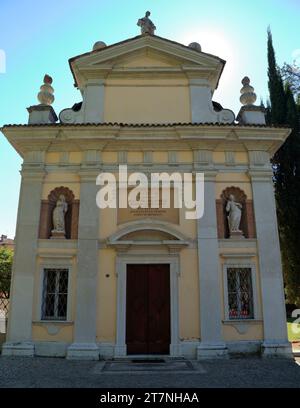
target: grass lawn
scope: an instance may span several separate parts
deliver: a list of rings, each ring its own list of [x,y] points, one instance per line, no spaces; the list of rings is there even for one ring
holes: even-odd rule
[[[291,318],[289,318],[287,319],[288,337],[289,341],[299,341],[300,343],[300,332],[298,333],[293,333],[292,328],[292,324],[295,319]],[[297,327],[299,331],[300,329],[300,324],[297,324]]]

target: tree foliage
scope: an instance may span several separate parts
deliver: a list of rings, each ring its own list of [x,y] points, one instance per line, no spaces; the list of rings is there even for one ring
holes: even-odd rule
[[[271,109],[271,120],[272,124],[286,124],[286,107],[285,94],[283,82],[281,76],[280,71],[276,63],[275,51],[274,51],[271,31],[268,28],[268,75],[269,81],[268,83],[270,95]]]
[[[0,249],[0,297],[8,299],[9,298],[10,290],[10,285],[12,269],[13,255],[13,251],[9,249],[4,246],[1,246]]]
[[[274,175],[275,194],[277,207],[277,211],[284,275],[285,286],[287,301],[296,304],[300,306],[300,193],[300,152],[299,111],[295,101],[294,95],[289,82],[284,83],[280,70],[276,64],[275,52],[274,51],[271,32],[268,29],[268,61],[269,65],[268,70],[270,99],[269,116],[269,123],[276,125],[288,125],[292,130],[290,135],[274,156],[272,160]]]
[[[292,64],[285,63],[281,69],[281,74],[283,79],[285,83],[289,84],[291,90],[296,99],[296,100],[299,105],[300,99],[300,67],[297,63],[295,60]]]

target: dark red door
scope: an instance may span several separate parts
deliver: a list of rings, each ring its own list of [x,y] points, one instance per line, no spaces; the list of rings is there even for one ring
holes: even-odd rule
[[[170,336],[170,273],[168,264],[152,264],[148,265],[140,264],[129,264],[127,267],[127,284],[126,317],[126,341],[128,354],[169,354]]]

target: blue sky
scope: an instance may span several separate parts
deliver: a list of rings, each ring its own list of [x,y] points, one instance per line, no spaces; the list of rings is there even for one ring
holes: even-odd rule
[[[143,16],[146,10],[150,10],[152,19],[157,27],[156,34],[185,44],[195,41],[200,43],[203,51],[217,55],[227,61],[226,67],[214,99],[220,102],[224,107],[233,109],[237,113],[240,107],[239,100],[242,76],[249,75],[259,100],[268,96],[267,84],[266,32],[267,26],[271,26],[278,64],[292,62],[293,58],[300,55],[300,0],[253,0],[247,3],[240,0],[216,0],[209,2],[198,0],[151,0],[109,0],[53,0],[49,2],[38,0],[0,0],[0,50],[4,50],[6,57],[6,73],[2,73],[0,64],[0,125],[11,123],[26,123],[28,118],[26,107],[37,103],[36,96],[45,73],[50,74],[53,78],[53,86],[55,90],[55,101],[53,106],[57,113],[81,100],[80,94],[73,86],[73,82],[68,63],[69,58],[90,50],[96,41],[101,40],[111,44],[139,34],[139,29],[136,25],[137,19]],[[21,159],[0,133],[0,232],[14,237],[19,190]]]

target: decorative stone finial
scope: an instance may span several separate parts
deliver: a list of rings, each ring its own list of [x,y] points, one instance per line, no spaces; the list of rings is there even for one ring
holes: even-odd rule
[[[239,113],[238,112],[237,121],[241,124],[247,124],[264,125],[266,124],[265,115],[265,108],[261,106],[254,105],[257,98],[256,93],[255,95],[254,89],[250,84],[250,80],[248,77],[244,77],[242,81],[243,86],[240,92],[241,92],[240,101],[244,106],[242,106]]]
[[[142,18],[138,20],[137,25],[141,27],[141,34],[149,34],[154,35],[156,28],[155,26],[149,17],[151,15],[150,11],[148,11],[145,13],[145,17]]]
[[[101,41],[97,41],[94,45],[93,47],[93,51],[105,48],[107,46],[105,42]]]
[[[201,45],[197,42],[193,42],[189,44],[189,48],[191,48],[197,51],[201,52]]]
[[[46,74],[44,77],[44,84],[40,87],[40,91],[37,96],[40,103],[40,104],[45,105],[50,105],[53,103],[54,99],[54,94],[53,96],[54,91],[53,87],[51,85],[53,81],[51,77],[50,76]]]
[[[245,76],[241,82],[242,82],[243,86],[240,91],[241,92],[240,101],[243,105],[247,106],[248,105],[254,105],[255,101],[256,101],[257,97],[254,91],[254,88],[250,85],[250,81],[249,77]]]
[[[46,74],[43,79],[44,83],[40,88],[40,91],[37,96],[39,104],[28,107],[27,109],[29,113],[29,117],[28,124],[40,124],[55,123],[58,119],[56,113],[51,105],[54,100],[54,90],[51,85],[52,83],[52,78]]]

